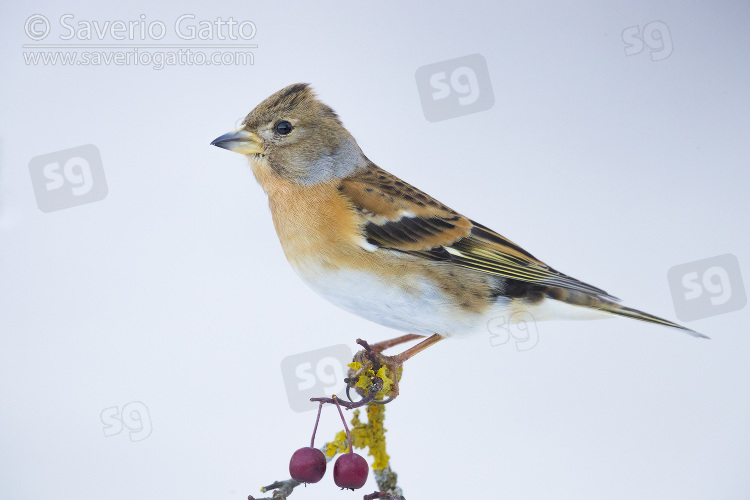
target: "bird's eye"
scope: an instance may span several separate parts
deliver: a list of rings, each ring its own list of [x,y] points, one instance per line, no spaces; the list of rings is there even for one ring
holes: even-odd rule
[[[282,121],[278,123],[277,122],[275,129],[278,134],[283,135],[287,135],[291,132],[293,128],[292,124],[288,121]]]

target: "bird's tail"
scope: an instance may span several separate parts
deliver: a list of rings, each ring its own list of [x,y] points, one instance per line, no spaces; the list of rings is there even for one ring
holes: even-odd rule
[[[601,306],[596,308],[605,312],[619,316],[635,319],[651,323],[659,324],[681,330],[690,335],[696,337],[709,339],[710,337],[668,320],[628,307],[615,303],[607,301],[601,301]]]
[[[577,315],[587,310],[594,314],[591,318],[606,316],[602,313],[624,317],[661,325],[677,329],[697,338],[704,338],[709,339],[710,337],[673,322],[644,312],[639,310],[624,306],[613,300],[600,296],[596,296],[585,292],[563,289],[555,287],[548,289],[547,294],[548,298],[575,306],[580,306],[573,309],[580,311]]]

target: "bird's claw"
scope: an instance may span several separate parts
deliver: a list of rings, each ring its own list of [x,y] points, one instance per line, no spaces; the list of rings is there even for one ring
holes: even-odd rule
[[[368,343],[358,338],[357,342],[364,348],[356,354],[354,359],[362,365],[356,370],[350,368],[348,376],[349,383],[348,387],[354,387],[360,395],[364,397],[366,391],[360,387],[356,385],[361,376],[366,376],[369,370],[376,374],[380,371],[382,367],[385,367],[385,376],[391,380],[391,384],[390,388],[383,396],[383,398],[373,401],[374,403],[385,404],[395,399],[399,392],[398,381],[401,375],[403,362],[398,356],[386,356],[370,347]]]

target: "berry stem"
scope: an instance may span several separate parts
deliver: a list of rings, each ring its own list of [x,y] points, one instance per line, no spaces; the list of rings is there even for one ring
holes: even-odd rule
[[[344,416],[339,403],[339,398],[335,395],[333,395],[332,398],[337,407],[339,413],[343,423],[347,437],[348,444],[349,448],[349,453],[353,453],[353,445],[352,447],[350,432],[345,420]]]
[[[341,401],[341,405],[348,409],[353,409],[365,406],[374,401],[377,394],[379,392],[383,389],[383,381],[378,376],[371,379],[372,382],[368,389],[367,395],[361,400],[355,403],[345,401]],[[310,398],[310,401],[334,404],[333,398],[321,397],[319,398]]]
[[[310,447],[314,449],[314,441],[318,425],[320,419],[323,402],[320,402],[316,420],[313,432],[312,434]]]

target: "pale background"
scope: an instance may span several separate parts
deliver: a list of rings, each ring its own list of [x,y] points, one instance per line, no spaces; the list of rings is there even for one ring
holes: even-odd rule
[[[289,83],[309,81],[336,111],[372,160],[467,215],[501,232],[560,270],[606,289],[631,305],[675,320],[666,272],[673,266],[726,253],[734,254],[749,275],[748,201],[750,8],[746,2],[625,2],[558,6],[542,3],[395,3],[223,2],[219,8],[203,2],[131,2],[126,6],[33,0],[4,7],[0,22],[2,119],[0,133],[0,490],[1,499],[243,499],[264,484],[286,477],[289,456],[308,442],[315,414],[289,410],[279,365],[285,356],[364,338],[376,341],[396,334],[330,306],[303,285],[285,262],[262,194],[243,158],[209,145],[265,97]],[[388,446],[407,498],[598,499],[750,499],[750,340],[747,308],[689,323],[713,338],[707,342],[661,327],[623,320],[542,323],[537,347],[520,353],[511,343],[491,348],[488,337],[442,342],[407,364],[400,399],[387,408]],[[238,67],[26,66],[22,58],[25,19],[36,13],[55,20],[67,12],[79,20],[163,20],[169,27],[180,14],[252,20],[257,26],[255,65]],[[496,101],[491,110],[434,123],[424,119],[414,76],[419,66],[476,53],[486,58]],[[110,194],[102,201],[50,213],[38,210],[27,165],[34,156],[92,143],[101,153]],[[152,432],[144,441],[130,442],[126,432],[105,438],[100,412],[135,400],[149,408]],[[622,30],[658,20],[668,25],[674,53],[664,60],[652,62],[648,50],[626,57]],[[338,492],[329,473],[320,484],[296,491],[292,499],[357,499],[375,489],[374,479],[358,492]],[[319,430],[319,445],[341,428],[336,415],[327,409]]]

